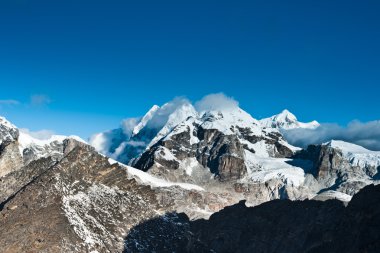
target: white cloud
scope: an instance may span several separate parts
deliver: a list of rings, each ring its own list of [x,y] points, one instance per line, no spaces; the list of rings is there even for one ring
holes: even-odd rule
[[[329,141],[333,139],[337,140],[341,140],[357,144],[365,147],[372,150],[380,150],[380,120],[375,121],[363,122],[357,121],[353,121],[349,123],[346,127],[339,126],[338,124],[321,124],[321,126],[315,129],[295,129],[287,130],[283,132],[285,139],[291,144],[296,146],[305,147],[311,144],[318,144]]]
[[[231,97],[228,97],[222,93],[218,93],[214,94],[210,94],[204,97],[199,101],[195,103],[195,107],[199,112],[211,110],[225,110],[237,108],[239,105],[238,101],[237,101]]]
[[[0,100],[0,105],[6,105],[10,106],[14,105],[18,105],[21,103],[17,100],[11,99],[3,99],[5,100]]]
[[[42,94],[35,94],[30,97],[30,104],[33,106],[43,106],[48,104],[51,103],[51,98],[50,100],[49,96]]]
[[[134,128],[139,122],[140,118],[126,118],[128,119],[124,119],[121,124],[121,128],[123,129],[123,133],[129,137],[131,136]]]
[[[41,140],[46,140],[52,137],[55,133],[54,131],[50,130],[42,129],[44,130],[32,131],[28,130],[30,129],[25,128],[21,128],[20,131],[31,136],[36,139]]]
[[[191,103],[187,98],[181,97],[177,97],[165,104],[157,111],[149,122],[147,127],[154,128],[162,128],[167,122],[169,117],[172,113],[183,105],[187,104],[191,104]]]

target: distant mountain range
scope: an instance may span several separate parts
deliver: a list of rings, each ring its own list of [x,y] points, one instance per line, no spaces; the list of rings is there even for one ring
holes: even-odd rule
[[[225,252],[243,243],[239,252],[250,252],[254,248],[261,252],[273,252],[273,248],[264,245],[277,245],[278,252],[301,252],[324,249],[328,252],[339,252],[342,247],[327,249],[327,239],[322,237],[323,227],[344,231],[342,226],[331,227],[327,225],[331,219],[337,219],[335,215],[321,214],[322,224],[313,216],[320,206],[322,212],[336,211],[347,216],[340,221],[345,222],[361,212],[358,208],[343,212],[352,196],[368,185],[380,183],[380,152],[368,150],[360,146],[337,140],[310,146],[304,149],[290,145],[283,136],[282,131],[299,128],[314,129],[320,127],[318,122],[303,123],[287,110],[269,118],[258,120],[234,104],[216,106],[211,108],[194,106],[186,100],[180,100],[152,107],[144,117],[124,120],[121,127],[91,136],[89,143],[75,136],[53,136],[47,140],[39,140],[20,130],[4,118],[0,118],[0,236],[1,252],[174,252]],[[302,226],[323,226],[317,230],[309,229],[307,233],[319,235],[311,241],[302,238],[305,247],[298,247],[290,243],[291,237],[282,237],[290,223],[278,223],[279,230],[271,230],[264,227],[259,231],[237,220],[235,215],[252,215],[252,220],[264,226],[273,226],[271,222],[261,222],[260,210],[270,210],[272,220],[280,207],[286,208],[281,219],[302,223]],[[278,199],[300,201],[305,211],[302,221],[292,217],[292,210],[301,210],[292,202],[275,202],[256,207],[262,203]],[[367,196],[373,195],[374,200],[378,200],[378,188],[362,195],[360,203],[371,203]],[[243,238],[230,240],[226,236],[232,231],[238,235],[242,231],[251,231]],[[353,228],[361,236],[365,234],[359,230],[365,219],[359,215]],[[352,249],[379,249],[378,243],[362,248],[359,242]],[[372,244],[379,236],[379,228],[374,225],[373,230],[376,236],[368,238]],[[342,240],[347,237],[327,234],[331,240]],[[218,233],[232,226],[233,230],[218,237]],[[212,220],[191,222],[189,220],[209,219],[210,215]],[[320,202],[331,199],[340,200],[333,202]],[[274,234],[273,239],[263,233]],[[200,231],[207,231],[213,235],[207,235]],[[240,205],[229,207],[243,200]],[[179,242],[185,238],[186,245]],[[376,217],[372,212],[368,217]]]

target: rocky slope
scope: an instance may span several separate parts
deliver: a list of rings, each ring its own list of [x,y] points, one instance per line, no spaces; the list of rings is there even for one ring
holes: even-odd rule
[[[337,191],[350,195],[352,195],[365,186],[372,183],[379,183],[380,175],[380,152],[371,151],[357,145],[341,141],[336,141],[334,140],[321,145],[311,145],[305,150],[300,151],[296,156],[299,158],[306,159],[313,161],[313,167],[309,171],[325,189]]]
[[[184,212],[192,218],[207,216],[227,205],[233,204],[234,200],[228,202],[227,198],[208,192],[196,185],[169,182],[152,176],[141,171],[118,163],[96,152],[93,147],[72,138],[65,138],[60,142],[56,141],[46,144],[46,152],[37,156],[34,150],[42,151],[36,143],[30,144],[28,148],[22,149],[19,130],[12,126],[13,136],[7,134],[2,137],[4,146],[2,152],[6,151],[9,156],[20,157],[16,165],[8,164],[5,171],[1,170],[3,175],[0,179],[0,243],[1,247],[0,252],[121,252],[124,246],[123,238],[127,236],[130,229],[145,220],[153,218],[168,212],[177,211]],[[21,159],[32,149],[33,159]],[[57,147],[52,153],[50,147]]]
[[[125,240],[125,252],[241,252],[353,252],[378,252],[380,248],[380,186],[371,186],[366,187],[358,193],[346,207],[340,202],[336,200],[331,200],[323,202],[310,200],[293,202],[286,200],[280,200],[268,202],[256,207],[246,207],[244,200],[238,204],[226,208],[219,212],[212,215],[209,220],[203,220],[189,221],[188,217],[183,214],[171,213],[145,222],[133,228]]]

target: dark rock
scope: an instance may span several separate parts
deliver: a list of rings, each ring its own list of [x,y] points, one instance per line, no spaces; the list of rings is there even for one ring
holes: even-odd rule
[[[380,252],[380,186],[371,186],[366,187],[353,197],[347,208],[341,202],[334,200],[322,201],[301,201],[277,200],[265,203],[256,207],[246,207],[244,201],[226,208],[219,212],[212,215],[209,220],[203,220],[189,221],[187,217],[171,214],[142,223],[132,229],[126,240],[126,252],[216,252],[220,253],[229,252],[350,252]],[[130,248],[134,245],[142,245],[142,248]],[[159,240],[164,233],[164,240]]]

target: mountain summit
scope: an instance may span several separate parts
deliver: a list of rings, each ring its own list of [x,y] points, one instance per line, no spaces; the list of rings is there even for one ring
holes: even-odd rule
[[[289,130],[287,129],[301,128],[305,128],[312,129],[317,128],[320,124],[316,121],[315,120],[311,122],[305,123],[301,122],[297,120],[296,116],[289,111],[285,109],[280,113],[271,117],[260,120],[260,123],[265,127],[282,129]]]

